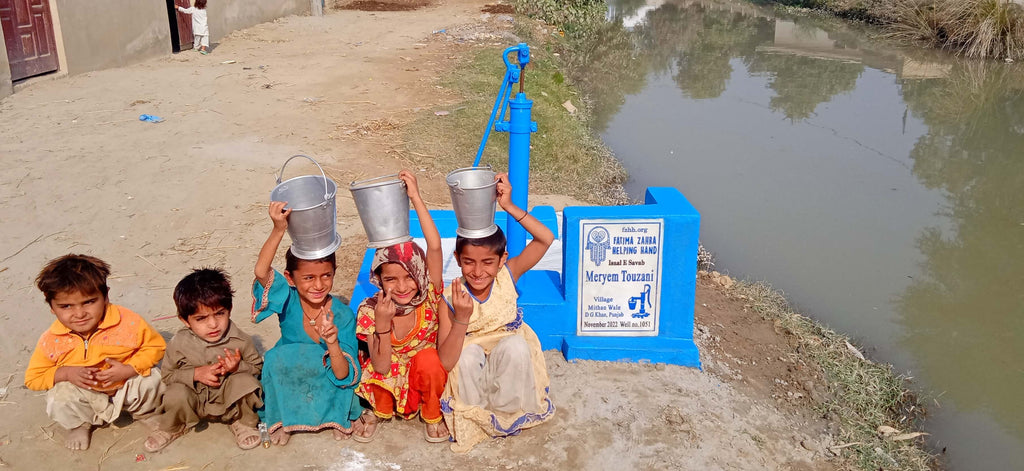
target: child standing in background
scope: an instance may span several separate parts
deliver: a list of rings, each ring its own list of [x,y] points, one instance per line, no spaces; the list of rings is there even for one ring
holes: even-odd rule
[[[195,0],[194,6],[188,8],[176,7],[179,12],[191,15],[192,19],[192,31],[194,39],[194,49],[205,55],[209,53],[208,49],[209,45],[209,33],[206,8],[207,4],[207,0]]]
[[[25,376],[25,384],[31,390],[46,391],[46,411],[49,417],[68,430],[65,446],[73,450],[84,450],[89,447],[92,428],[112,422],[125,410],[138,418],[155,410],[159,404],[162,388],[160,371],[155,366],[164,354],[165,342],[159,333],[137,314],[125,308],[109,303],[107,280],[111,269],[106,262],[91,256],[69,254],[50,261],[35,280],[56,319],[40,338],[30,360]]]
[[[221,269],[196,269],[180,281],[174,289],[173,295],[178,315],[185,326],[178,331],[168,344],[163,366],[163,378],[166,388],[162,403],[162,412],[155,422],[157,427],[143,445],[148,452],[159,451],[203,420],[212,420],[229,423],[237,445],[244,450],[259,446],[260,436],[257,427],[259,420],[256,409],[262,406],[259,377],[264,362],[251,338],[230,320],[233,292],[227,274]]]

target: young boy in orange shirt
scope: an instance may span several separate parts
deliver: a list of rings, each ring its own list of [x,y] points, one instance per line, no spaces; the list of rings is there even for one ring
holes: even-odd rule
[[[124,410],[137,418],[156,410],[162,392],[160,372],[155,366],[164,354],[165,340],[137,314],[123,307],[109,303],[107,280],[111,270],[108,264],[93,256],[69,254],[50,261],[35,280],[56,319],[39,339],[25,374],[25,385],[32,390],[48,390],[46,397],[46,413],[68,431],[65,445],[71,450],[84,450],[88,448],[93,427],[115,421]]]

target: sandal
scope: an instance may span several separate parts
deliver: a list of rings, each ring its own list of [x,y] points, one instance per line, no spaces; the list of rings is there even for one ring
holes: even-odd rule
[[[233,433],[237,446],[244,450],[252,449],[260,445],[261,439],[259,431],[255,428],[246,426],[238,421],[230,423],[229,427]],[[249,439],[253,442],[248,443]]]
[[[172,442],[186,433],[187,428],[182,428],[182,430],[174,433],[159,429],[153,430],[144,443],[144,449],[149,453],[157,452],[165,448]]]
[[[380,430],[385,420],[378,417],[372,412],[367,410],[362,413],[358,419],[362,426],[362,430],[365,431],[367,426],[374,426],[372,433],[368,436],[364,436],[360,433],[352,433],[352,439],[360,443],[368,443],[373,441]],[[373,416],[376,420],[372,422],[365,420],[369,416]]]
[[[438,422],[433,424],[429,423],[425,423],[424,436],[425,440],[430,443],[441,443],[449,441],[449,434],[434,437],[430,435],[431,427],[435,427],[434,430],[435,433],[441,433],[441,426],[445,422],[442,420]],[[447,430],[447,427],[444,428]]]

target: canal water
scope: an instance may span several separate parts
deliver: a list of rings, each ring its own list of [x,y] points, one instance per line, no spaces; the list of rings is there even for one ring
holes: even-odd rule
[[[681,190],[702,214],[701,242],[717,255],[717,268],[740,278],[765,280],[786,293],[798,310],[857,340],[872,358],[893,364],[931,398],[926,429],[936,450],[946,449],[948,465],[955,470],[1024,470],[1024,67],[1012,64],[958,60],[933,51],[884,49],[864,34],[810,17],[784,18],[749,4],[678,0],[610,0],[610,22],[599,41],[602,46],[573,77],[594,96],[595,127],[631,175],[626,191],[639,200],[648,186],[674,186]]]

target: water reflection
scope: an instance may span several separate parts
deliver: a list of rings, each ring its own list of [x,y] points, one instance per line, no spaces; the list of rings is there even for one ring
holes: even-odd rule
[[[908,326],[906,343],[916,354],[932,382],[940,385],[961,410],[991,413],[1016,435],[1024,437],[1024,403],[1019,396],[1024,387],[1024,368],[1019,364],[1024,355],[1024,236],[1024,81],[1020,69],[1000,64],[959,63],[950,67],[948,80],[902,81],[903,96],[911,111],[928,125],[928,133],[918,140],[912,152],[914,174],[926,187],[944,190],[949,205],[946,214],[955,227],[948,234],[934,227],[924,231],[916,242],[925,259],[921,274],[899,299],[898,304],[904,323]]]
[[[1024,458],[1024,404],[1018,393],[1024,386],[1024,249],[1024,73],[1020,66],[960,61],[922,51],[894,51],[876,47],[856,32],[831,30],[804,18],[780,18],[748,4],[677,0],[633,1],[610,5],[610,21],[585,60],[575,60],[569,74],[595,97],[596,126],[638,181],[636,187],[670,184],[683,188],[705,214],[702,235],[711,248],[727,247],[735,273],[756,266],[748,275],[786,283],[788,295],[837,328],[861,336],[884,359],[914,372],[923,387],[943,395],[931,426],[938,445],[949,445],[952,467],[960,469],[1014,469]],[[820,261],[793,260],[817,248]],[[670,99],[663,84],[669,83],[677,95]],[[670,157],[668,149],[689,149]]]

